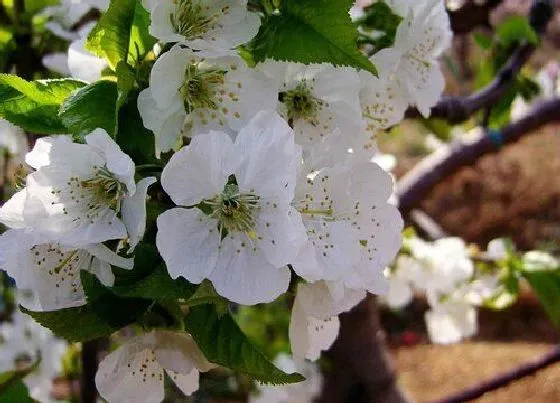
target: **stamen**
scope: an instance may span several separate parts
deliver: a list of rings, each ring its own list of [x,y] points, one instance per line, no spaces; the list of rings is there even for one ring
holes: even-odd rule
[[[215,27],[218,15],[209,16],[204,13],[204,9],[200,4],[196,4],[191,0],[178,0],[176,4],[175,12],[170,15],[170,21],[176,33],[180,34],[189,40],[200,39],[202,35],[211,30]]]
[[[260,197],[252,192],[240,192],[237,183],[227,183],[222,193],[208,200],[203,201],[205,204],[211,207],[210,217],[217,219],[219,222],[219,229],[223,235],[224,231],[230,232],[241,232],[246,234],[251,239],[256,239],[257,235],[255,231],[255,221],[254,214],[259,208]]]
[[[323,102],[313,96],[311,90],[305,81],[302,81],[292,90],[287,91],[282,94],[282,102],[286,105],[289,120],[306,119],[317,120],[314,119],[318,109],[323,106]]]
[[[216,69],[202,70],[192,64],[187,66],[185,73],[185,79],[179,91],[182,95],[186,112],[190,113],[194,110],[200,108],[206,108],[214,110],[218,109],[217,101],[219,88],[224,82],[225,71]]]

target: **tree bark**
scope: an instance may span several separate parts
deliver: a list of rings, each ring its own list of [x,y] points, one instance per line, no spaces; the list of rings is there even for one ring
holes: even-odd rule
[[[325,355],[332,365],[324,374],[324,383],[322,394],[315,403],[408,403],[407,399],[397,385],[394,369],[385,347],[383,331],[381,327],[378,308],[375,297],[370,295],[351,311],[340,316],[341,327],[339,336],[331,348]]]

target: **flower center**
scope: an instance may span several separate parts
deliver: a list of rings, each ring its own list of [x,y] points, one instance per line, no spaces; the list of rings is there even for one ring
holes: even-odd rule
[[[322,106],[323,102],[320,100],[314,97],[306,82],[302,81],[293,89],[283,93],[282,102],[286,105],[289,120],[305,119],[309,119],[314,117],[318,109]]]
[[[177,0],[176,3],[175,12],[170,15],[170,21],[175,32],[191,40],[199,38],[214,27],[214,21],[217,16],[209,16],[204,13],[204,9],[200,4],[196,4],[191,0]]]
[[[217,69],[202,70],[194,65],[188,65],[185,74],[185,79],[180,89],[186,111],[189,113],[198,108],[206,108],[214,110],[218,108],[216,101],[216,95],[219,86],[223,84],[225,72]]]
[[[107,206],[116,211],[120,211],[121,202],[125,197],[127,193],[126,185],[119,181],[112,172],[111,172],[105,167],[97,167],[93,177],[84,181],[78,182],[77,178],[74,178],[75,182],[85,190],[87,190],[90,196],[90,204],[95,205],[102,205]]]
[[[253,192],[241,192],[232,174],[222,193],[204,202],[211,208],[210,217],[217,219],[219,222],[219,228],[223,236],[225,231],[229,232],[235,231],[245,233],[251,238],[256,238],[254,213],[259,209],[259,203],[260,197]]]

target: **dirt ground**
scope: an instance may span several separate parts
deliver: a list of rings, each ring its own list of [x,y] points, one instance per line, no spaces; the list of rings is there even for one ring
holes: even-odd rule
[[[430,402],[446,397],[526,362],[533,360],[551,349],[551,345],[540,343],[508,343],[474,342],[448,346],[420,345],[399,348],[394,354],[400,384],[415,402]],[[551,403],[560,401],[560,362],[540,371],[535,375],[512,383],[506,387],[489,393],[473,401],[480,403],[514,403],[518,402]]]

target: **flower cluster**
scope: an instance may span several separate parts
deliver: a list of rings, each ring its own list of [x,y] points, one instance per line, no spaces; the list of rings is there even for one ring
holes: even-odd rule
[[[289,331],[294,357],[314,360],[338,337],[338,315],[357,305],[368,293],[384,294],[390,289],[383,271],[400,249],[403,222],[396,206],[388,201],[393,193],[393,178],[374,162],[376,133],[400,122],[409,103],[426,114],[444,89],[436,60],[449,41],[449,26],[443,5],[440,0],[394,3],[395,12],[403,17],[393,46],[372,56],[380,75],[330,64],[305,64],[270,60],[251,66],[235,50],[257,35],[261,18],[247,8],[247,0],[147,0],[142,3],[151,16],[150,34],[158,40],[147,88],[140,88],[136,106],[145,128],[153,132],[156,157],[160,160],[158,178],[145,175],[104,129],[92,130],[79,143],[67,135],[40,138],[24,160],[33,169],[22,188],[0,210],[0,222],[10,229],[0,237],[0,267],[16,279],[18,287],[33,290],[43,311],[79,306],[87,303],[79,272],[92,272],[106,287],[116,283],[112,267],[134,269],[134,251],[146,229],[146,202],[150,185],[156,188],[160,204],[155,245],[170,277],[198,284],[209,280],[218,296],[238,304],[251,305],[270,302],[290,290],[296,292]],[[161,402],[165,373],[188,395],[198,388],[198,373],[212,368],[188,333],[150,328],[105,358],[96,379],[100,394],[110,402],[133,401],[140,395],[145,402]],[[94,81],[99,74],[81,78]]]
[[[459,238],[444,238],[430,243],[414,237],[405,239],[403,251],[396,261],[393,268],[387,270],[389,281],[389,291],[384,299],[388,306],[397,309],[403,308],[409,304],[416,293],[424,293],[430,309],[424,315],[429,338],[432,342],[442,344],[456,343],[477,333],[477,307],[485,307],[502,309],[512,304],[516,298],[510,289],[513,282],[517,283],[520,272],[542,273],[559,269],[560,261],[547,252],[535,250],[517,256],[510,242],[503,239],[496,239],[489,242],[486,251],[482,252],[473,246],[469,247]]]

